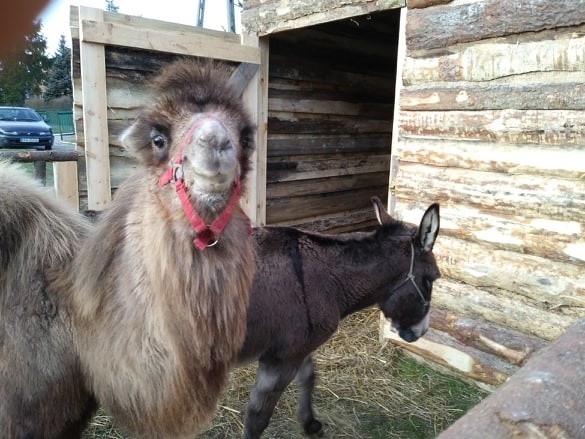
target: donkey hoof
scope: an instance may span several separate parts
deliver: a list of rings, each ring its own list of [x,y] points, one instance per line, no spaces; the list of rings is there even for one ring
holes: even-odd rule
[[[324,432],[323,430],[323,426],[321,422],[315,419],[313,419],[310,421],[304,424],[304,430],[307,435],[315,435],[319,437],[322,437]]]

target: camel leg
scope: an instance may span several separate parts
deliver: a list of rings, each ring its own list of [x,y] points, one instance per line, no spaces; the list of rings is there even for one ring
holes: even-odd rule
[[[244,436],[245,439],[258,439],[261,435],[268,425],[276,405],[284,389],[288,386],[295,376],[299,367],[298,363],[293,364],[273,361],[260,360],[255,384],[251,394],[250,401],[248,405],[245,419]]]
[[[298,412],[300,421],[303,426],[305,433],[309,435],[322,435],[322,423],[314,418],[314,414],[312,404],[312,396],[314,388],[315,380],[314,363],[310,354],[304,360],[297,374],[296,379],[300,389],[299,400],[299,410]]]

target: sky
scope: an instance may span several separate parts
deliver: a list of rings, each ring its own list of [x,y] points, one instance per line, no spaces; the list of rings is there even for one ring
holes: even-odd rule
[[[183,24],[196,25],[199,0],[114,0],[114,5],[118,7],[118,13],[138,16]],[[58,47],[60,35],[65,35],[67,44],[70,48],[69,13],[70,5],[96,7],[94,8],[106,9],[106,0],[52,0],[39,17],[42,21],[42,32],[47,40],[47,55],[53,55]],[[217,30],[226,30],[228,26],[227,15],[227,0],[206,0],[205,4],[204,27]],[[240,32],[239,15],[239,8],[235,6],[236,31]]]

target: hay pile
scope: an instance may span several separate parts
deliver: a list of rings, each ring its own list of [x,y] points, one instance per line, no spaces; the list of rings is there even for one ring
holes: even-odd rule
[[[316,417],[325,424],[325,438],[402,438],[431,438],[450,425],[468,409],[485,397],[485,393],[451,378],[436,373],[401,356],[396,348],[390,345],[381,345],[379,341],[379,312],[377,308],[371,308],[350,316],[342,322],[340,329],[331,340],[319,349],[316,356],[317,383],[314,395],[314,405]],[[228,389],[221,401],[213,421],[206,431],[196,437],[200,439],[241,438],[243,430],[243,417],[250,390],[255,378],[256,364],[233,371]],[[296,419],[296,407],[297,389],[294,382],[283,394],[263,438],[291,439],[304,437],[302,429]],[[85,435],[85,439],[123,439],[111,426],[107,417],[100,413],[94,420],[94,425]]]

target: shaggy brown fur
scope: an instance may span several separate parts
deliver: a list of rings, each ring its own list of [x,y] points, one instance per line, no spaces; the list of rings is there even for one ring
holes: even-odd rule
[[[79,245],[89,230],[88,222],[51,199],[31,177],[14,165],[0,162],[0,438],[50,438],[79,436],[95,407],[95,401],[84,386],[79,363],[73,344],[69,310],[63,300],[62,291],[48,291],[47,286],[53,273],[61,270],[69,265]]]
[[[216,120],[194,130],[183,152],[183,172],[190,199],[198,212],[208,224],[224,209],[236,178],[246,176],[253,147],[253,126],[240,101],[227,86],[228,72],[214,64],[179,60],[166,69],[154,83],[155,101],[123,136],[124,145],[145,165],[143,170],[128,179],[118,191],[111,207],[103,216],[79,253],[72,270],[72,306],[76,311],[73,320],[81,362],[98,399],[119,425],[133,435],[151,437],[180,437],[192,434],[210,420],[230,369],[244,340],[248,294],[254,271],[253,245],[249,236],[247,218],[238,207],[216,246],[201,251],[193,245],[194,234],[178,201],[173,185],[158,186],[158,177],[174,155],[187,130],[202,113],[211,114]]]
[[[167,67],[153,83],[154,101],[127,131],[122,141],[144,167],[118,189],[111,207],[101,216],[98,226],[90,229],[89,223],[59,205],[11,166],[0,164],[0,438],[38,438],[79,437],[96,405],[94,395],[127,433],[137,437],[185,437],[193,434],[211,418],[220,392],[245,337],[248,294],[254,271],[253,245],[249,236],[249,223],[243,212],[237,207],[215,246],[200,251],[193,243],[194,235],[172,184],[159,186],[158,178],[179,149],[182,153],[182,169],[188,200],[207,224],[223,211],[237,181],[245,179],[253,146],[254,128],[239,99],[228,85],[229,72],[216,63],[181,60]]]

